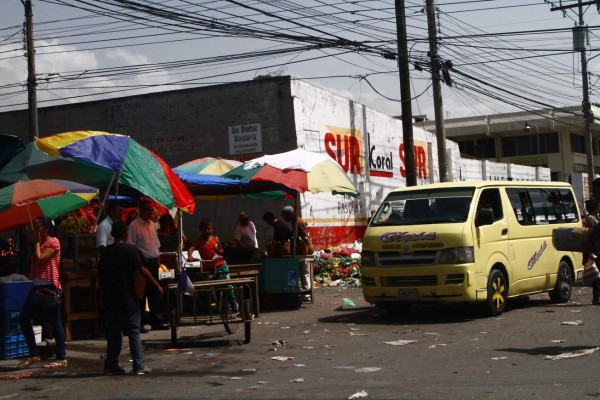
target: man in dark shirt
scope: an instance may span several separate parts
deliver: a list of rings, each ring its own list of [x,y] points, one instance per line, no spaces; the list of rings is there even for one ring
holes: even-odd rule
[[[151,369],[145,368],[140,334],[141,312],[136,294],[136,274],[141,274],[145,280],[155,286],[158,292],[162,295],[162,288],[145,267],[143,256],[135,246],[127,243],[128,235],[128,226],[121,221],[116,221],[112,224],[111,233],[114,239],[114,243],[106,247],[102,253],[99,263],[99,268],[101,275],[102,301],[105,319],[107,348],[104,366],[104,373],[108,375],[121,375],[127,373],[118,364],[118,358],[121,351],[123,334],[128,335],[134,374],[141,375],[149,373]]]
[[[263,216],[263,221],[274,228],[273,241],[280,243],[285,242],[291,238],[291,232],[287,225],[282,221],[276,218],[274,214],[270,212],[266,212]]]

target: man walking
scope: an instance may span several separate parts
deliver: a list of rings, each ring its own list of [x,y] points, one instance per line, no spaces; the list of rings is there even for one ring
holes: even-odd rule
[[[159,279],[158,273],[159,267],[160,243],[157,233],[155,222],[153,219],[154,213],[154,207],[151,201],[147,200],[141,200],[139,209],[141,215],[129,224],[129,235],[128,242],[138,248],[141,252],[145,259],[144,264],[155,280]],[[163,322],[163,318],[160,311],[160,296],[153,286],[146,285],[145,296],[147,297],[150,315],[149,322],[153,330],[163,330],[168,329],[168,325]]]
[[[150,369],[145,367],[142,346],[140,337],[141,311],[137,300],[135,288],[136,273],[143,275],[147,282],[151,283],[158,293],[162,295],[163,289],[143,265],[143,258],[139,250],[134,246],[127,243],[128,233],[128,226],[120,220],[112,223],[111,234],[114,239],[114,243],[106,247],[102,253],[99,263],[99,270],[101,274],[101,289],[106,331],[107,348],[104,366],[104,375],[122,375],[126,373],[124,369],[119,366],[118,359],[121,351],[123,335],[128,336],[133,367],[132,372],[137,375],[143,375],[149,373]]]

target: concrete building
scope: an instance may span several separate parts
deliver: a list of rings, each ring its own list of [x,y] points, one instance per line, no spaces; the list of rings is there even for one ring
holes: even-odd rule
[[[457,142],[462,156],[471,156],[484,160],[533,166],[542,166],[550,169],[551,179],[555,181],[563,181],[584,180],[583,186],[587,189],[587,176],[588,170],[585,145],[584,125],[581,107],[569,107],[559,111],[544,109],[534,111],[449,119],[445,120],[446,139]],[[595,120],[592,126],[593,138],[594,170],[596,174],[600,173],[600,120]],[[435,121],[423,121],[417,125],[431,132],[436,132]],[[593,115],[600,116],[600,108],[592,106]],[[525,130],[526,123],[530,128]],[[587,194],[589,190],[583,190]]]
[[[402,125],[401,121],[290,76],[118,98],[39,109],[40,137],[75,130],[94,130],[127,134],[163,158],[173,167],[197,158],[209,156],[245,160],[265,154],[274,154],[298,148],[327,154],[341,165],[360,193],[357,198],[326,193],[301,195],[301,215],[308,223],[311,236],[317,248],[360,240],[369,217],[389,191],[406,185]],[[239,198],[220,201],[199,201],[195,216],[184,218],[184,230],[188,237],[196,237],[199,218],[210,217],[215,221],[218,235],[225,241],[232,237],[239,211],[246,210],[258,228],[259,244],[264,245],[273,232],[260,218],[267,210],[277,214],[286,203],[250,200]],[[458,144],[448,139],[446,146],[449,156],[451,180],[480,179],[549,179],[546,169],[513,166],[496,162],[461,159]],[[414,151],[418,184],[439,181],[436,135],[414,126]],[[18,134],[27,141],[27,110],[0,113],[0,126],[4,133]]]

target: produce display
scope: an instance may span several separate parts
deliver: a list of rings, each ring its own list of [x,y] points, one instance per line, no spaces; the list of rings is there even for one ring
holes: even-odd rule
[[[314,252],[314,282],[316,287],[337,286],[360,286],[361,276],[360,268],[361,264],[360,253],[362,246],[358,241],[353,244],[347,244],[334,247],[330,247],[324,250]]]

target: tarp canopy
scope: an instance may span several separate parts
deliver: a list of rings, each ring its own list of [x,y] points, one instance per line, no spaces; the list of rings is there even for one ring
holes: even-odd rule
[[[180,179],[185,183],[186,187],[195,198],[204,198],[208,199],[213,198],[235,196],[243,196],[253,198],[258,198],[281,199],[294,196],[295,191],[283,185],[268,181],[257,182],[245,181],[220,177],[215,175],[200,175],[179,170],[175,170]]]

